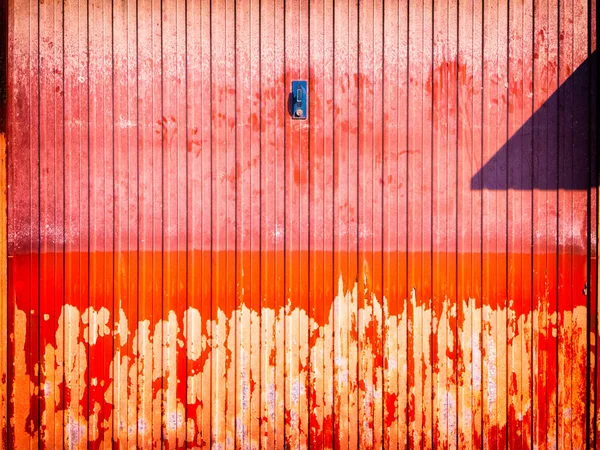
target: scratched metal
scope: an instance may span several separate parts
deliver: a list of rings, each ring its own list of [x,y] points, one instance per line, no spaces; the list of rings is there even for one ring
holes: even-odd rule
[[[449,0],[122,0],[8,0],[7,106],[8,296],[0,298],[0,319],[9,332],[0,349],[0,449],[15,448],[376,448],[596,448],[597,416],[597,111],[596,0],[453,1]],[[292,80],[309,80],[309,120],[293,121],[286,108]]]

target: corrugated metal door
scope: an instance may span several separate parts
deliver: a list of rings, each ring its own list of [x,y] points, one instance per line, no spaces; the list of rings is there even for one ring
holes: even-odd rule
[[[596,371],[597,76],[595,0],[452,1],[406,0],[140,0],[10,1],[8,5],[8,255],[8,364],[1,369],[3,448],[112,448],[188,447],[243,448],[356,447],[567,448],[595,447],[597,426]],[[292,120],[288,109],[291,80],[308,80],[309,120]]]

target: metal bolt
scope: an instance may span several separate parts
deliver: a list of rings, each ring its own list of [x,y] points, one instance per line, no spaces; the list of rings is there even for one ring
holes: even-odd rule
[[[301,117],[302,115],[302,111],[301,109],[297,109],[296,111],[296,115],[297,117]]]

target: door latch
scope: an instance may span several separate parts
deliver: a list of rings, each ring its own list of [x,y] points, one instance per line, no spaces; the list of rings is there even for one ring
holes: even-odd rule
[[[306,120],[308,111],[308,97],[307,80],[296,80],[292,81],[291,90],[289,97],[289,112],[294,120]]]

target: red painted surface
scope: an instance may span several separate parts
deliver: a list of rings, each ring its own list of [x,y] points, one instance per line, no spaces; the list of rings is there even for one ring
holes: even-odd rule
[[[0,398],[9,423],[0,448],[153,448],[241,447],[412,448],[571,448],[594,447],[597,428],[596,381],[597,115],[597,65],[593,1],[528,0],[521,2],[271,0],[38,2],[9,1],[8,82],[8,368]],[[286,111],[289,86],[295,78],[309,80],[309,120],[293,122]]]

